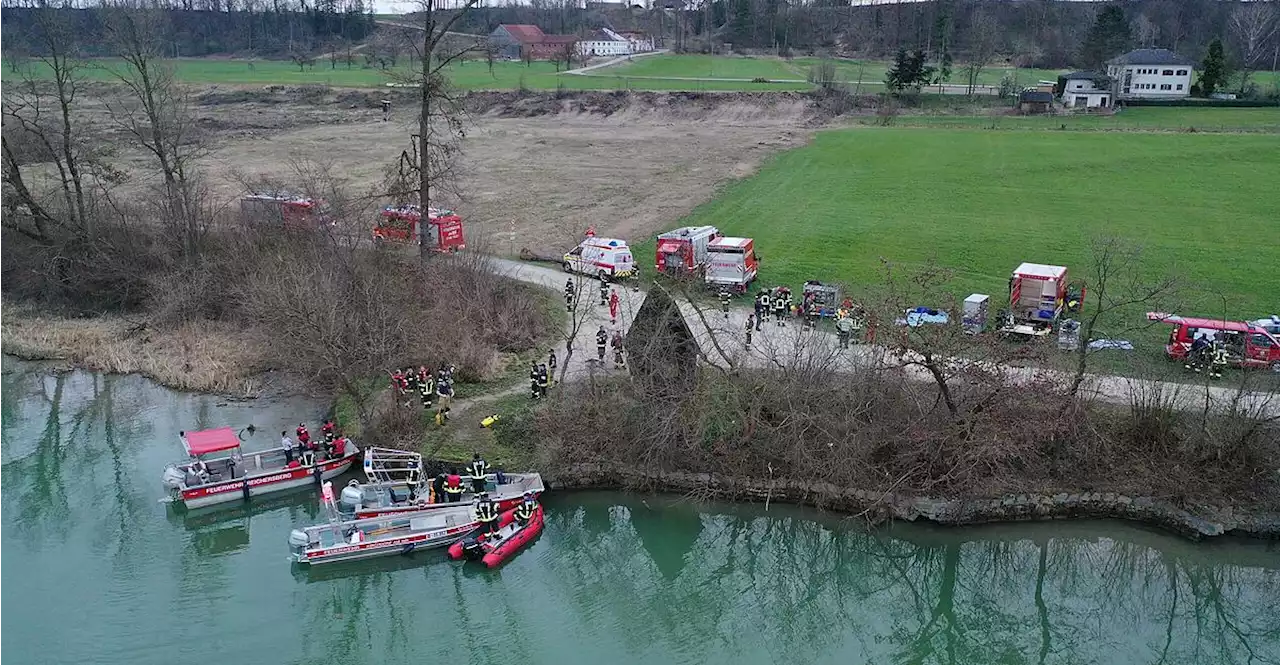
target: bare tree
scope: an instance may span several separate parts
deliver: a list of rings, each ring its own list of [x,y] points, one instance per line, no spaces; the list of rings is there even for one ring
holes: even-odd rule
[[[64,207],[61,218],[79,232],[87,232],[91,226],[86,204],[86,187],[82,164],[90,158],[72,114],[72,108],[81,87],[81,72],[87,64],[79,57],[77,36],[61,11],[42,2],[35,8],[34,33],[30,36],[40,47],[32,62],[45,66],[52,81],[27,66],[19,70],[19,82],[6,90],[3,102],[3,116],[6,130],[19,130],[37,146],[42,157],[52,162],[56,169]],[[6,131],[3,140],[5,180],[11,187],[18,204],[26,206],[32,216],[38,236],[46,236],[48,222],[54,222],[54,213],[39,203],[22,178],[19,158],[10,142],[11,131]]]
[[[998,23],[995,18],[984,9],[978,9],[972,14],[969,38],[968,60],[965,69],[967,80],[967,94],[972,96],[981,73],[991,62],[994,58],[999,45],[1000,36]]]
[[[162,60],[169,26],[164,10],[134,7],[123,3],[106,8],[104,27],[114,51],[123,64],[107,68],[110,74],[123,84],[128,94],[107,103],[112,118],[135,142],[155,159],[160,171],[165,205],[164,218],[180,242],[183,255],[189,258],[197,255],[208,224],[207,211],[201,209],[203,193],[192,172],[195,159],[202,153],[187,92],[175,79],[173,67]]]
[[[412,136],[414,143],[412,157],[407,151],[402,154],[402,162],[416,177],[416,197],[425,214],[437,190],[455,184],[450,182],[456,155],[460,149],[460,140],[465,136],[463,107],[447,77],[447,68],[477,46],[479,42],[445,44],[452,28],[480,0],[418,0],[420,35],[413,47],[420,66],[411,81],[418,89],[418,132]],[[430,246],[423,242],[420,246],[420,258],[425,261],[430,255]]]
[[[1273,4],[1269,2],[1252,2],[1239,4],[1231,13],[1228,25],[1234,39],[1240,62],[1240,93],[1245,95],[1252,74],[1269,50],[1269,42],[1276,34],[1280,27]]]
[[[1088,345],[1101,322],[1120,326],[1109,331],[1114,337],[1135,329],[1132,325],[1118,324],[1116,317],[1139,305],[1167,310],[1172,308],[1168,301],[1175,297],[1180,282],[1174,275],[1150,278],[1147,273],[1150,267],[1143,264],[1141,247],[1129,245],[1113,237],[1094,239],[1091,249],[1091,262],[1087,294],[1080,331],[1080,342],[1075,352],[1075,366],[1068,394],[1075,397],[1084,381],[1092,350]]]

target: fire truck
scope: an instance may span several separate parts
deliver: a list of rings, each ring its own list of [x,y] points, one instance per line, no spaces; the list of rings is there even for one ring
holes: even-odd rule
[[[332,223],[324,213],[323,204],[310,198],[298,197],[283,193],[270,194],[264,193],[255,193],[243,197],[240,202],[240,215],[243,222],[250,225],[308,231]]]
[[[655,263],[656,271],[674,276],[685,276],[701,270],[708,262],[708,243],[721,236],[716,226],[700,226],[696,227],[683,227],[657,235]]]
[[[758,259],[754,253],[754,241],[750,238],[721,236],[712,240],[707,245],[707,253],[708,257],[705,270],[705,283],[712,288],[727,288],[738,293],[745,293],[751,282],[756,279],[758,268]]]
[[[420,223],[421,215],[419,206],[410,204],[399,206],[386,206],[381,210],[377,223],[372,230],[372,235],[375,242],[393,242],[411,244],[418,244],[425,241],[433,251],[452,252],[465,247],[462,218],[453,211],[428,207],[428,222],[424,225]]]
[[[1066,267],[1022,262],[1013,272],[1009,282],[1009,308],[1003,312],[1000,333],[1039,337],[1049,335],[1059,318],[1080,311],[1084,297],[1084,287],[1082,283],[1068,284],[1068,272]]]

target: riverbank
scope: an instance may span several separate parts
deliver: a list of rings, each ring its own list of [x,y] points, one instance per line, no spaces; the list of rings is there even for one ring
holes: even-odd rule
[[[215,321],[180,325],[172,330],[152,326],[145,316],[106,315],[90,318],[73,318],[58,316],[30,307],[5,303],[0,328],[0,349],[5,354],[28,360],[66,362],[78,368],[113,374],[140,374],[164,386],[180,390],[249,398],[260,396],[266,384],[264,359],[260,350],[248,341],[237,326]]]
[[[641,487],[653,492],[674,492],[710,499],[814,506],[861,518],[874,525],[893,520],[911,522],[924,521],[947,526],[969,526],[997,523],[1075,519],[1118,519],[1155,527],[1198,541],[1227,535],[1280,540],[1280,512],[1254,512],[1246,509],[1175,502],[1152,497],[1130,496],[1122,493],[1086,491],[1012,494],[992,497],[953,498],[871,491],[840,487],[827,483],[804,483],[784,479],[770,480],[675,472],[648,472],[595,465],[577,465],[554,475],[544,474],[544,480],[553,490],[623,490]]]

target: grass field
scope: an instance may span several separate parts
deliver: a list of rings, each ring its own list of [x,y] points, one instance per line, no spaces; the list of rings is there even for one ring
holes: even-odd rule
[[[1268,108],[1131,107],[1111,116],[1084,115],[1074,116],[973,116],[933,115],[901,116],[895,119],[895,124],[907,126],[1044,130],[1169,130],[1188,131],[1193,128],[1199,131],[1263,132],[1280,133],[1280,107]],[[876,119],[865,119],[864,123],[874,123]]]
[[[1221,312],[1224,298],[1231,317],[1267,314],[1276,307],[1275,266],[1280,265],[1280,198],[1274,191],[1280,180],[1280,135],[1261,135],[1045,132],[947,129],[869,128],[821,132],[809,146],[779,155],[754,177],[730,185],[717,199],[696,209],[682,224],[714,224],[728,234],[753,236],[762,258],[761,283],[799,285],[806,279],[839,280],[856,292],[881,279],[881,259],[916,267],[932,260],[955,271],[954,293],[984,292],[1000,298],[1011,270],[1023,260],[1084,269],[1091,237],[1114,234],[1144,245],[1149,271],[1177,271],[1195,290],[1200,305]],[[637,256],[652,256],[651,242],[637,247]]]

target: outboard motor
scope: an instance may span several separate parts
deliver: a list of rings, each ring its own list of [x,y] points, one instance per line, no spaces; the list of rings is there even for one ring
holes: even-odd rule
[[[164,470],[162,480],[163,485],[166,489],[173,490],[180,490],[185,479],[186,475],[175,466],[177,465],[169,464]]]
[[[309,541],[306,533],[301,530],[295,529],[291,531],[288,539],[291,552],[295,555],[295,559],[299,560],[305,551]]]
[[[344,513],[355,513],[363,504],[363,493],[360,487],[353,480],[352,483],[343,488],[340,497],[340,511]]]

